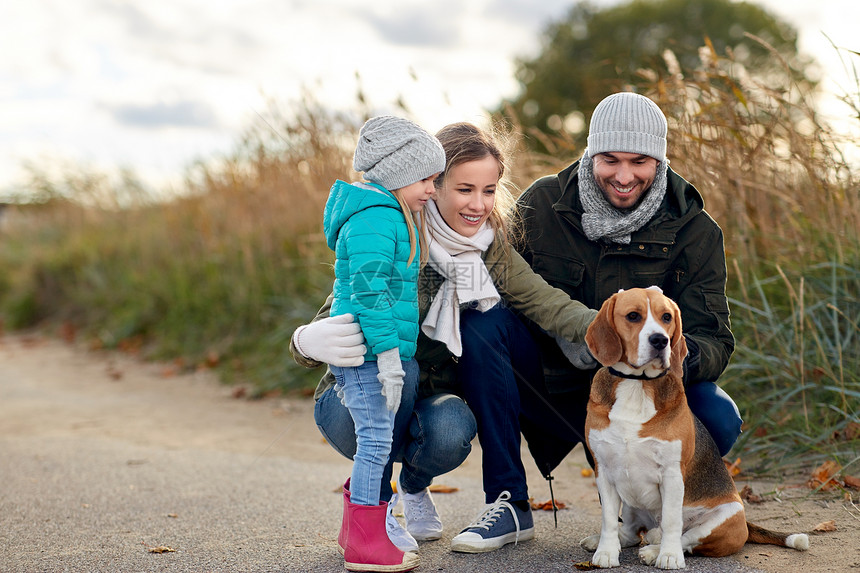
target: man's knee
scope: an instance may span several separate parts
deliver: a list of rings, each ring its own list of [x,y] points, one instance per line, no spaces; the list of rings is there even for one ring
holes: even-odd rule
[[[689,386],[686,390],[688,403],[692,411],[700,420],[708,430],[717,445],[720,455],[724,456],[729,452],[741,433],[741,428],[743,421],[736,405],[729,395],[713,382],[700,382]]]

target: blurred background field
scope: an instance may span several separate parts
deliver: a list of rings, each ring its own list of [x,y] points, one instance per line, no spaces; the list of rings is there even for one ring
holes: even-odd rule
[[[844,123],[837,128],[820,113],[816,79],[805,72],[812,63],[798,55],[790,32],[765,19],[745,34],[693,29],[691,39],[612,59],[596,53],[580,63],[564,56],[580,51],[574,24],[588,24],[593,35],[604,20],[618,24],[619,13],[578,7],[565,20],[547,28],[542,55],[517,64],[522,94],[488,111],[486,125],[495,125],[514,145],[512,177],[518,189],[580,157],[590,109],[605,95],[619,89],[636,89],[657,101],[670,120],[669,153],[673,168],[703,192],[708,210],[725,231],[729,270],[729,291],[737,350],[721,383],[736,400],[749,424],[732,454],[751,460],[746,469],[764,472],[834,460],[848,473],[859,471],[860,453],[860,198],[857,158],[860,99],[856,52],[835,47],[845,62]],[[168,193],[145,186],[130,169],[110,174],[71,164],[29,169],[29,181],[22,193],[9,199],[0,217],[0,320],[5,330],[40,329],[94,349],[118,349],[147,359],[169,361],[178,369],[210,368],[254,396],[310,392],[321,373],[296,367],[287,350],[293,329],[311,318],[330,290],[332,257],[321,236],[321,214],[330,184],[337,178],[352,180],[351,157],[358,126],[380,109],[360,90],[351,109],[334,111],[319,104],[310,91],[300,101],[272,101],[238,139],[232,152],[189,165],[183,186]],[[620,16],[642,20],[641,2],[631,2]],[[566,76],[592,79],[575,85],[553,83]],[[408,101],[388,111],[410,116]],[[757,14],[732,16],[753,22]]]

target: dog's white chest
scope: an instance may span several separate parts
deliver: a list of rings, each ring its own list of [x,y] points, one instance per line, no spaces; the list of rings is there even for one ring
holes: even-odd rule
[[[637,435],[641,426],[655,415],[657,410],[651,397],[647,394],[641,381],[631,380],[621,380],[616,389],[615,401],[608,416],[613,425],[617,424],[622,433],[633,430]]]
[[[622,380],[616,388],[615,401],[609,413],[610,425],[600,430],[590,430],[589,445],[598,464],[599,470],[617,490],[623,501],[631,506],[656,511],[661,506],[660,485],[666,467],[680,467],[681,442],[664,440],[642,435],[642,428],[657,412],[653,401],[645,391],[641,382],[637,380]]]

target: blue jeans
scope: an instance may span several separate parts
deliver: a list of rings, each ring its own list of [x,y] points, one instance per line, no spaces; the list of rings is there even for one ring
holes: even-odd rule
[[[707,429],[714,440],[721,456],[726,456],[741,433],[741,428],[743,421],[736,405],[728,394],[714,382],[704,381],[691,384],[686,387],[686,393],[688,404],[691,410]]]
[[[508,309],[498,305],[484,313],[474,309],[464,309],[460,314],[463,351],[459,360],[458,379],[467,403],[474,413],[478,426],[478,435],[483,452],[482,465],[483,485],[486,503],[493,503],[504,490],[510,491],[512,501],[529,500],[525,471],[521,458],[521,434],[519,420],[521,409],[519,385],[525,381],[538,381],[542,384],[543,376],[539,350],[523,323]]]
[[[391,482],[394,461],[401,462],[400,481],[404,491],[415,493],[430,485],[435,477],[454,470],[464,461],[471,451],[471,443],[476,434],[476,423],[473,414],[462,399],[452,394],[438,394],[416,401],[416,385],[408,383],[409,375],[405,380],[401,405],[394,420],[391,452],[382,472],[379,494],[379,501],[389,501],[392,495]],[[353,421],[347,408],[343,406],[333,389],[329,388],[315,404],[314,417],[320,431],[330,445],[339,453],[349,459],[354,459],[357,447]],[[404,369],[410,368],[412,363],[406,363]]]
[[[391,451],[395,414],[386,407],[386,398],[382,394],[382,385],[378,378],[379,371],[376,361],[368,361],[360,366],[342,368],[331,365],[330,369],[338,384],[343,387],[344,402],[352,419],[356,445],[350,487],[352,503],[359,505],[377,505],[379,501],[380,482]],[[418,372],[417,364],[414,359],[404,366],[404,389],[408,386],[413,389],[417,386]],[[414,390],[410,394],[414,403]]]
[[[486,500],[489,504],[504,490],[511,491],[511,500],[527,500],[528,496],[525,473],[520,455],[521,427],[528,424],[534,436],[544,443],[528,443],[533,455],[542,450],[551,459],[558,450],[564,455],[578,443],[584,443],[584,428],[590,384],[590,373],[583,371],[583,380],[572,380],[570,392],[550,393],[546,389],[539,347],[524,324],[507,308],[497,306],[484,313],[469,308],[461,312],[463,354],[459,361],[459,376],[464,395],[478,422],[478,433],[483,452],[482,468]],[[728,395],[711,382],[700,382],[687,388],[690,407],[714,438],[722,455],[728,452],[740,433],[741,420],[736,406]],[[551,468],[540,467],[542,473],[547,474]]]

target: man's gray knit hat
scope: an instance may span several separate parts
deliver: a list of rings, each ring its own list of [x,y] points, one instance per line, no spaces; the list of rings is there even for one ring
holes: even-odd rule
[[[413,122],[402,118],[391,116],[380,116],[369,119],[361,129],[354,156],[353,167],[357,172],[363,172],[366,179],[389,190],[399,189],[441,172],[445,169],[445,152],[438,139]]]
[[[659,161],[665,161],[667,145],[667,119],[658,106],[647,97],[630,92],[620,92],[608,96],[597,105],[590,120],[589,134],[587,140],[589,157],[606,152],[622,152],[642,154],[655,158]]]

